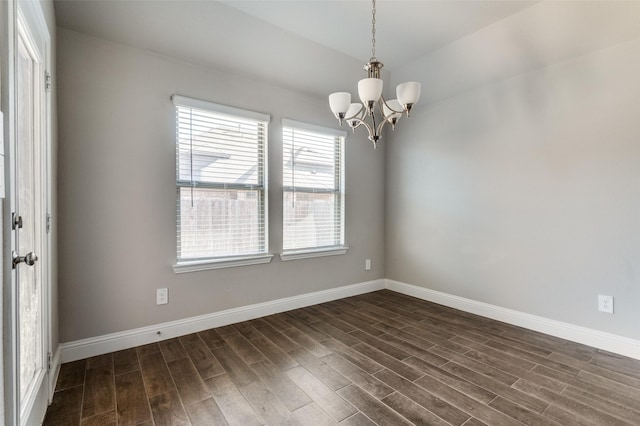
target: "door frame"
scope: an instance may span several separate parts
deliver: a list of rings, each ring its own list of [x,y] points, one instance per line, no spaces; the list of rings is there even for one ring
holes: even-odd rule
[[[3,348],[4,358],[4,419],[6,424],[23,425],[40,425],[53,395],[54,378],[50,366],[52,342],[51,296],[52,270],[50,260],[52,249],[51,235],[46,222],[42,224],[42,255],[38,254],[42,263],[42,273],[43,356],[44,372],[38,380],[38,387],[24,413],[20,413],[18,326],[17,283],[15,272],[12,268],[12,250],[16,249],[15,244],[16,240],[12,228],[11,217],[16,205],[16,146],[17,140],[16,85],[17,81],[16,62],[18,35],[18,20],[20,16],[34,36],[41,38],[45,43],[42,61],[44,70],[51,70],[51,38],[42,7],[37,0],[10,0],[2,2],[2,56],[0,57],[2,78],[1,83],[1,106],[4,116],[5,178],[6,197],[3,204],[3,269],[3,326],[4,340],[9,346]],[[42,91],[43,108],[41,120],[43,141],[40,148],[42,154],[41,177],[43,216],[45,222],[51,211],[52,178],[51,149],[51,95],[46,91]]]

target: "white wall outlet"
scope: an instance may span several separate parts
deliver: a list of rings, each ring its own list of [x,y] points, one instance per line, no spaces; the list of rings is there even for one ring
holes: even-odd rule
[[[161,288],[156,290],[156,305],[159,305],[168,304],[168,289],[166,288]]]
[[[611,313],[613,313],[613,296],[602,295],[598,295],[598,310],[602,312]]]
[[[366,259],[365,262],[365,270],[369,271],[370,269],[371,271],[371,259]]]

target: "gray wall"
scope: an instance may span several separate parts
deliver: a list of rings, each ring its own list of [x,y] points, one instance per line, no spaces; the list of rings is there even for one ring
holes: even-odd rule
[[[58,164],[60,341],[66,342],[150,325],[384,277],[383,261],[384,225],[384,146],[375,152],[362,134],[347,136],[346,241],[350,249],[347,255],[283,262],[276,256],[270,264],[174,275],[171,267],[176,257],[175,192],[175,137],[174,110],[169,98],[173,93],[272,114],[269,136],[270,166],[269,216],[271,253],[279,253],[282,241],[281,140],[280,118],[289,118],[333,127],[337,126],[324,99],[310,97],[258,81],[243,78],[58,28],[58,54],[59,160]],[[169,305],[155,306],[155,288],[169,287]],[[372,258],[373,271],[364,271],[364,258]]]
[[[468,91],[424,108],[416,108],[410,122],[398,128],[387,151],[386,258],[387,278],[549,318],[638,339],[640,335],[640,84],[640,38]],[[615,315],[597,312],[597,294],[615,296]],[[428,70],[418,64],[399,71],[393,75],[411,75],[428,82]]]

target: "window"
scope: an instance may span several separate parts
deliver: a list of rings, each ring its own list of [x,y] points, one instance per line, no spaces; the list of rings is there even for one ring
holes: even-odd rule
[[[290,120],[283,120],[283,249],[282,260],[289,260],[320,255],[345,254],[347,249],[344,245],[344,148],[345,132]]]
[[[176,109],[176,176],[177,198],[177,255],[178,263],[173,269],[178,272],[267,262],[271,260],[268,250],[267,211],[267,139],[268,115],[247,111],[174,95],[172,99]]]

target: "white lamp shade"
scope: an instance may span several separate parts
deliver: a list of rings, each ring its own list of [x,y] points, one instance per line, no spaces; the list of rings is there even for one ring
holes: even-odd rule
[[[362,108],[362,104],[358,103],[351,103],[349,108],[345,116],[346,119],[354,118],[358,112],[360,112]],[[358,118],[362,118],[360,117],[355,117]]]
[[[331,110],[335,114],[343,113],[343,114],[347,112],[350,106],[351,102],[351,94],[347,92],[337,92],[329,95],[329,102]]]
[[[397,98],[401,105],[414,104],[419,100],[421,89],[420,83],[416,82],[407,82],[401,84],[397,86],[396,90]]]
[[[358,81],[358,92],[361,100],[365,105],[369,102],[376,102],[380,97],[382,93],[383,87],[383,80],[376,78],[366,78]]]
[[[400,118],[402,114],[403,107],[397,99],[392,99],[383,104],[383,113],[385,117],[392,118]]]

